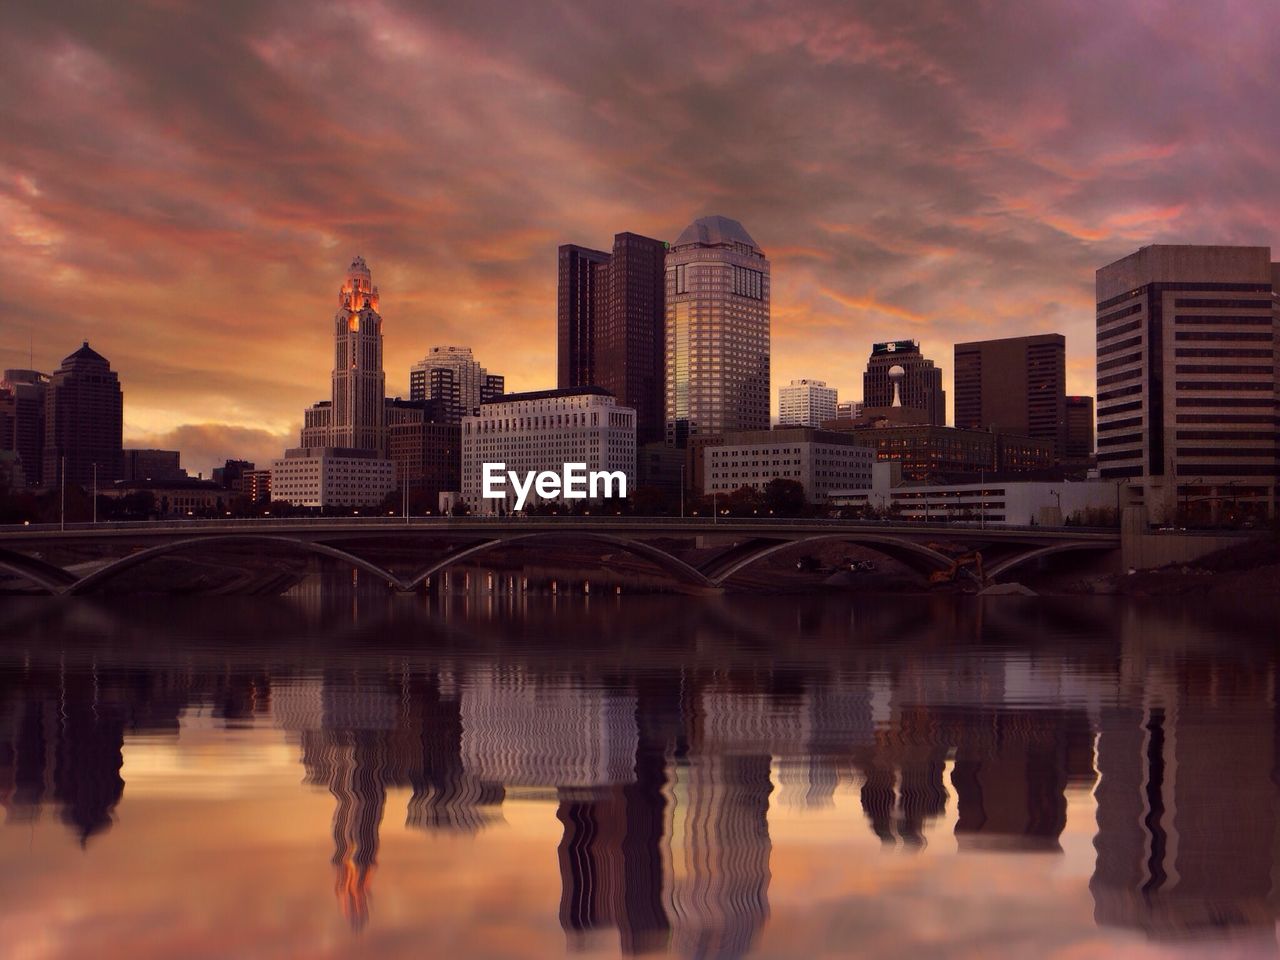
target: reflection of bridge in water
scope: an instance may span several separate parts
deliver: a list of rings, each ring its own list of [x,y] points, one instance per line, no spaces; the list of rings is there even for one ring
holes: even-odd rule
[[[351,566],[401,591],[414,591],[451,566],[506,547],[601,546],[645,559],[685,588],[716,589],[760,561],[800,545],[847,544],[878,551],[923,574],[953,568],[952,549],[980,550],[986,560],[988,580],[1000,580],[1026,565],[1066,554],[1110,555],[1121,546],[1118,532],[1077,529],[910,525],[824,520],[724,520],[555,518],[524,518],[501,520],[462,518],[403,521],[374,519],[207,521],[84,525],[68,530],[0,530],[0,570],[23,578],[54,595],[84,594],[102,589],[127,572],[164,557],[202,558],[230,550],[324,558]],[[376,561],[371,555],[388,547],[409,558],[398,567]]]
[[[956,850],[1060,854],[1071,789],[1096,796],[1096,861],[1090,885],[1098,923],[1136,928],[1160,939],[1274,930],[1280,728],[1274,650],[1222,644],[1205,634],[1203,622],[1173,616],[1096,618],[1077,604],[913,602],[887,605],[756,603],[750,597],[677,604],[691,615],[674,618],[669,597],[629,600],[626,636],[611,642],[598,633],[608,618],[576,620],[546,597],[562,629],[552,648],[514,641],[510,622],[460,618],[455,643],[422,646],[411,639],[441,627],[436,614],[387,602],[399,615],[297,635],[294,647],[274,620],[221,618],[219,633],[282,636],[278,644],[199,646],[178,665],[142,665],[138,658],[180,640],[162,609],[125,624],[76,619],[77,604],[46,628],[61,644],[40,654],[38,624],[20,630],[21,647],[0,648],[0,804],[21,823],[51,804],[83,844],[110,826],[116,806],[127,799],[121,764],[131,736],[176,732],[188,706],[208,706],[231,727],[270,718],[298,748],[305,780],[333,794],[333,885],[353,926],[367,925],[388,791],[409,787],[408,826],[431,833],[473,833],[501,820],[505,804],[551,800],[559,822],[560,922],[570,941],[614,929],[626,954],[666,948],[689,956],[740,957],[756,943],[770,915],[772,819],[782,810],[830,806],[839,790],[857,799],[864,829],[904,852],[947,837],[938,827],[949,816]],[[656,623],[665,625],[666,648],[634,641]],[[544,628],[531,610],[523,618],[535,637]]]

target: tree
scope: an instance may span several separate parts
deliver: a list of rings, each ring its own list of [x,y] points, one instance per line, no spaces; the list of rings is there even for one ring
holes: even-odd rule
[[[777,516],[788,517],[797,517],[804,514],[807,504],[803,485],[796,480],[785,478],[774,478],[767,483],[763,492],[763,508]]]

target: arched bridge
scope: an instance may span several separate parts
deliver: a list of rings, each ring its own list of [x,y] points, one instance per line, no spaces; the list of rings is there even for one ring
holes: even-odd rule
[[[879,551],[923,573],[952,569],[954,552],[982,550],[989,580],[1007,576],[1026,563],[1066,552],[1108,553],[1121,546],[1118,532],[1102,530],[921,525],[827,520],[657,518],[519,517],[515,518],[350,518],[187,521],[0,528],[0,571],[15,575],[54,595],[75,595],[108,589],[120,574],[159,558],[210,556],[225,547],[318,556],[345,563],[402,591],[413,591],[452,565],[506,545],[599,544],[647,560],[684,586],[714,590],[758,561],[800,544],[846,543]],[[397,568],[370,559],[365,545],[391,546],[402,556]]]

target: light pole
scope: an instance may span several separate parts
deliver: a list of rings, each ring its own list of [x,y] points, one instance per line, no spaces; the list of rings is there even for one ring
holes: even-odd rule
[[[1061,499],[1061,492],[1054,490],[1050,490],[1049,493],[1055,497],[1058,511],[1058,517],[1059,521],[1057,526],[1062,526],[1064,521],[1062,514]]]
[[[97,483],[98,465],[95,461],[93,464],[93,496],[92,523],[96,526],[97,518],[97,505],[98,487]]]
[[[60,457],[60,472],[61,476],[60,489],[60,530],[65,532],[65,454]]]

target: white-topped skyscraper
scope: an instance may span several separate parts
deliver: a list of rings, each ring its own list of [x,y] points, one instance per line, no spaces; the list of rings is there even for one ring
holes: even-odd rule
[[[824,380],[799,379],[779,388],[779,426],[793,426],[820,427],[824,422],[836,419],[838,394],[836,389],[827,386]]]
[[[730,431],[769,429],[770,423],[770,265],[763,251],[738,221],[722,216],[707,216],[692,222],[679,236],[666,256],[665,409],[667,442],[684,447],[691,436],[721,435]]]

